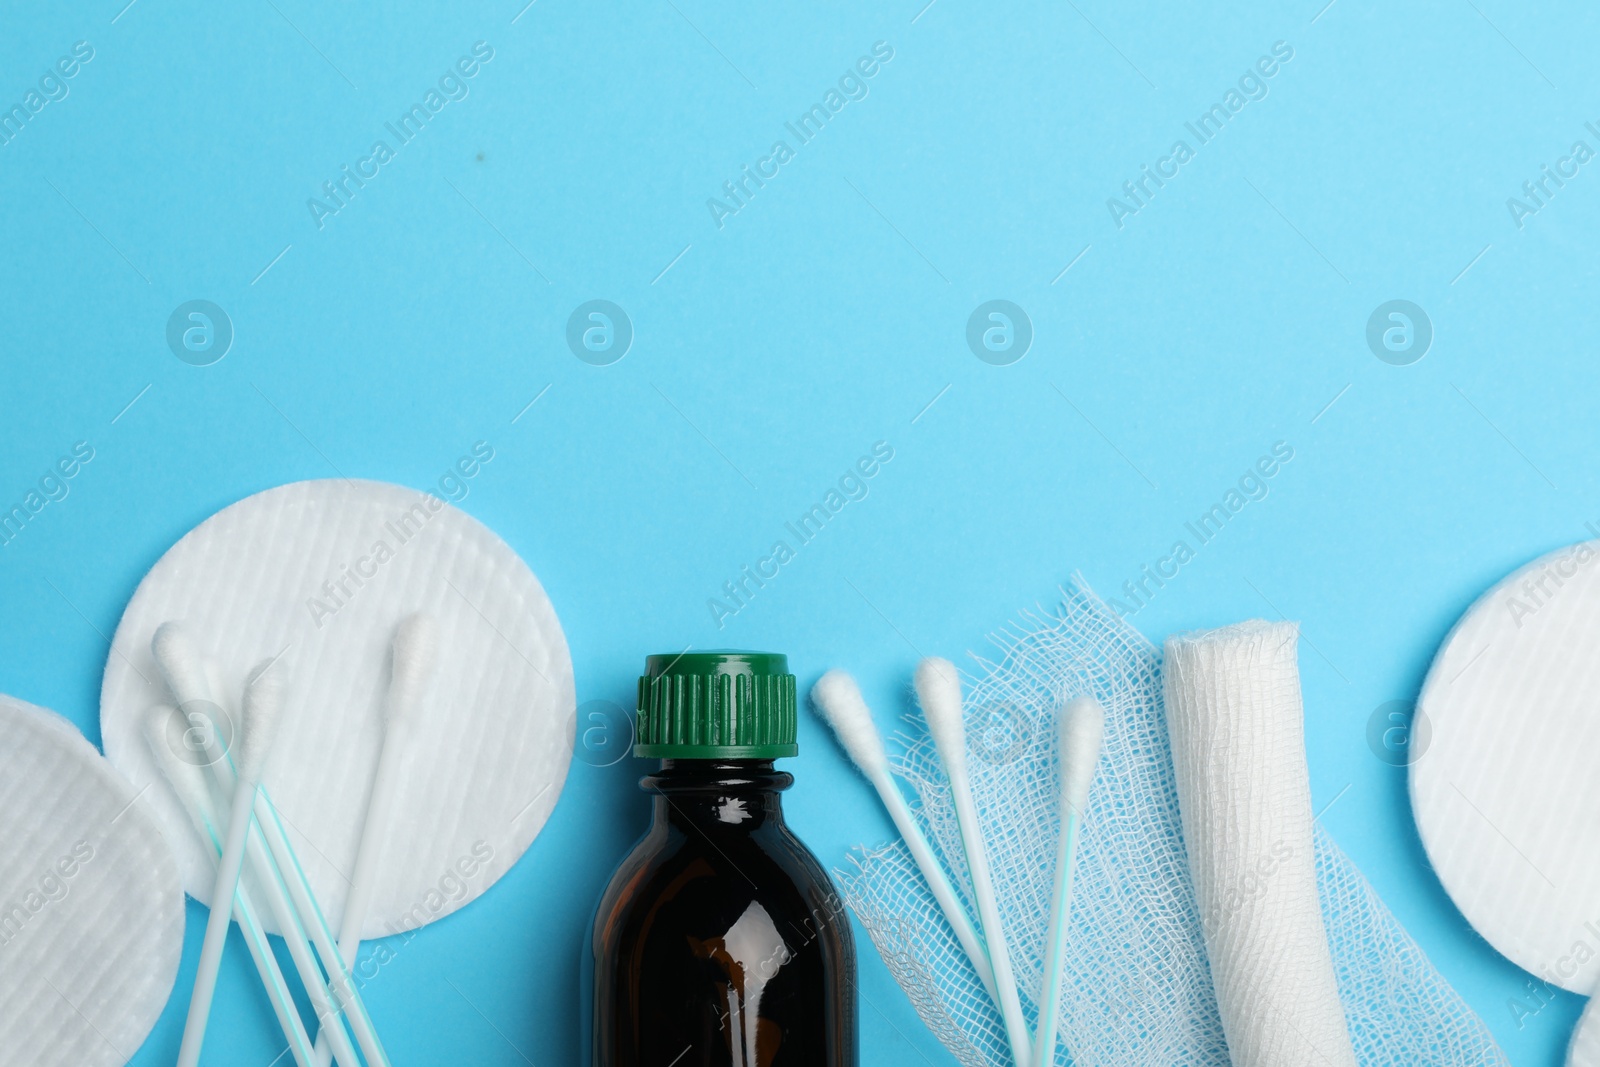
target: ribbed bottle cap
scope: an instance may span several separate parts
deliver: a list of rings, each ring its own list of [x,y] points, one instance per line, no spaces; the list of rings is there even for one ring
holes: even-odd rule
[[[706,651],[648,656],[645,674],[639,680],[635,756],[649,758],[682,759],[771,759],[796,756],[796,681],[783,654],[740,651]]]

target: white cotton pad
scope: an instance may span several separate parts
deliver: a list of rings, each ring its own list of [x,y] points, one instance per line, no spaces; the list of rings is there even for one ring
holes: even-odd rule
[[[0,1062],[42,1067],[96,1067],[123,1064],[138,1050],[169,998],[181,956],[185,917],[177,865],[149,804],[68,721],[49,711],[0,695]]]
[[[411,929],[450,913],[483,893],[525,852],[553,810],[569,768],[575,724],[575,690],[569,652],[553,607],[533,573],[504,541],[467,514],[425,493],[384,483],[336,479],[294,483],[251,496],[213,515],[171,547],[139,585],[116,631],[103,682],[101,716],[106,755],[137,788],[148,784],[190,894],[207,902],[213,879],[199,840],[155,765],[143,733],[149,708],[174,701],[151,654],[151,639],[159,625],[176,619],[210,663],[206,671],[226,718],[236,723],[243,682],[254,665],[284,650],[287,691],[282,721],[264,782],[331,926],[337,930],[355,863],[366,805],[382,741],[391,647],[398,624],[416,611],[431,615],[438,636],[434,668],[415,695],[395,800],[362,938]]]
[[[1233,1067],[1355,1067],[1356,1061],[1341,1001],[1318,895],[1295,624],[1258,621],[1167,639],[1164,683],[1174,769],[1186,845],[1221,1017]]]
[[[1511,574],[1472,605],[1446,638],[1431,667],[1418,700],[1418,721],[1409,773],[1412,802],[1421,839],[1444,887],[1471,925],[1501,953],[1549,983],[1587,996],[1600,981],[1600,851],[1593,847],[1600,834],[1600,553],[1600,543],[1589,542],[1559,550]]]
[[[1566,1067],[1600,1067],[1600,998],[1591,998],[1581,1017],[1569,1046]]]

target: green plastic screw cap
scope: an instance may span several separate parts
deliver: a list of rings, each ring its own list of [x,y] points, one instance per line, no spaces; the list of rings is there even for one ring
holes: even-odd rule
[[[727,650],[650,655],[639,683],[635,756],[647,758],[674,759],[773,759],[796,756],[796,677],[789,672],[784,654]]]

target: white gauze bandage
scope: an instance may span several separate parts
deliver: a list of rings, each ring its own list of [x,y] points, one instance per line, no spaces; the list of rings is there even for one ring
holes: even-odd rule
[[[969,765],[1024,1002],[1031,1021],[1042,976],[1060,820],[1059,716],[1077,696],[1092,696],[1105,710],[1104,754],[1092,785],[1078,848],[1058,1019],[1061,1040],[1051,1067],[1230,1067],[1180,815],[1163,695],[1161,652],[1080,582],[1067,590],[1056,613],[1025,613],[993,639],[1000,658],[979,664],[966,689]],[[1317,888],[1345,1016],[1359,1067],[1509,1067],[1487,1028],[1447,983],[1332,839],[1316,825],[1313,834]],[[999,1013],[904,842],[898,841],[859,854],[856,864],[837,872],[848,901],[923,1021],[963,1067],[1011,1067],[1011,1049]],[[889,763],[915,791],[914,817],[940,857],[960,856],[961,841],[941,764],[918,718],[906,721],[905,751]],[[970,899],[962,864],[948,870],[963,898]]]
[[[1355,1061],[1319,905],[1297,657],[1297,626],[1254,621],[1211,631],[1169,638],[1166,643],[1165,697],[1184,834],[1222,1021],[1234,1067],[1354,1067]]]
[[[184,935],[183,893],[171,848],[158,827],[149,799],[124,780],[70,722],[49,711],[0,695],[0,1063],[45,1067],[109,1067],[125,1063],[139,1048],[167,1002],[177,972]]]

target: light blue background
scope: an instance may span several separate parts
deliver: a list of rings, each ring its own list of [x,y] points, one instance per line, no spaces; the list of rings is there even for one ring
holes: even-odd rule
[[[786,650],[806,686],[827,666],[856,671],[886,728],[902,710],[915,657],[970,649],[1077,569],[1107,596],[1154,561],[1277,440],[1295,459],[1133,619],[1148,636],[1279,613],[1301,620],[1312,790],[1327,827],[1519,1065],[1557,1065],[1582,1001],[1567,994],[1518,1028],[1507,1005],[1526,978],[1469,931],[1425,863],[1398,771],[1376,760],[1364,737],[1375,707],[1414,695],[1439,639],[1473,598],[1504,572],[1600,522],[1595,342],[1600,163],[1590,163],[1519,229],[1505,202],[1600,120],[1595,17],[1584,5],[1350,0],[1203,6],[1103,2],[722,5],[701,0],[404,5],[98,0],[0,13],[0,103],[16,103],[76,40],[92,41],[96,56],[0,153],[1,499],[7,508],[80,439],[96,458],[0,552],[1,690],[63,711],[95,739],[105,643],[140,576],[181,533],[234,499],[288,481],[344,474],[428,487],[478,439],[497,449],[462,504],[523,554],[553,597],[572,646],[580,697],[627,703],[646,652],[723,645]],[[577,950],[596,893],[645,817],[632,760],[604,770],[577,763],[552,822],[515,870],[475,905],[421,932],[367,989],[396,1064],[574,1062]],[[829,866],[890,835],[886,819],[815,720],[804,717],[791,819]],[[706,604],[879,439],[896,451],[869,489],[719,631]],[[305,204],[480,39],[495,58],[320,231]],[[1105,203],[1176,139],[1278,40],[1295,53],[1253,101],[1120,231]],[[877,40],[895,58],[721,230],[705,202],[755,160]],[[864,1063],[950,1064],[859,933]],[[266,1066],[280,1046],[257,984],[235,951],[224,970],[207,1062]],[[196,297],[219,303],[237,330],[231,352],[209,368],[179,362],[163,339],[170,312]],[[1380,363],[1364,342],[1368,314],[1397,297],[1422,305],[1436,330],[1431,350],[1411,367]],[[567,315],[593,297],[625,307],[637,336],[620,363],[591,367],[566,348]],[[965,345],[967,315],[994,297],[1022,305],[1036,334],[1020,363],[989,366]],[[192,904],[183,975],[138,1064],[172,1061],[205,914]]]

